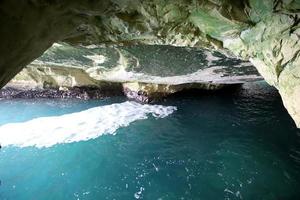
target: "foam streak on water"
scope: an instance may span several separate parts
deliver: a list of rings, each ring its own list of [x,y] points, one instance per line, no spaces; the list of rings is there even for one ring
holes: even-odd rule
[[[144,105],[134,102],[127,102],[92,108],[87,110],[75,113],[52,117],[43,117],[20,123],[13,123],[0,126],[0,140],[2,146],[9,146],[9,145],[21,147],[25,147],[34,146],[39,148],[44,147],[50,147],[56,144],[63,143],[68,143],[88,140],[93,139],[105,134],[115,134],[118,128],[127,126],[134,121],[147,118],[149,114],[157,118],[163,118],[169,115],[175,111],[176,107],[171,106],[151,105]]]

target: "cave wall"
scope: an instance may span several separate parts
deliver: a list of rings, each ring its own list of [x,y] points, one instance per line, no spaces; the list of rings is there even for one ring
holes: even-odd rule
[[[60,87],[89,86],[98,86],[99,82],[116,82],[123,83],[127,82],[148,83],[168,85],[175,85],[191,83],[195,83],[234,84],[241,84],[247,82],[257,81],[262,79],[255,67],[248,61],[244,61],[237,58],[230,58],[219,52],[208,49],[170,46],[164,45],[145,45],[123,46],[106,47],[96,46],[74,46],[64,43],[54,43],[43,55],[28,65],[10,81],[7,86],[22,85],[28,88],[42,88],[46,85],[56,88]]]
[[[115,44],[120,45],[151,44],[214,48],[220,51],[251,61],[269,84],[274,86],[279,90],[286,108],[300,128],[300,83],[299,55],[300,49],[299,39],[300,35],[299,18],[300,0],[243,0],[239,1],[229,0],[112,0],[88,0],[84,1],[76,0],[54,1],[44,0],[3,0],[0,2],[1,26],[0,32],[1,42],[0,51],[1,55],[0,66],[0,87],[2,87],[25,66],[38,57],[56,41],[64,41],[73,45],[103,44],[108,45]]]

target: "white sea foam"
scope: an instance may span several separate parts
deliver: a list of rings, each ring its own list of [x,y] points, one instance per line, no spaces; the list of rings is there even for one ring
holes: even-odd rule
[[[0,142],[2,146],[14,146],[23,147],[34,146],[39,148],[44,147],[50,147],[57,144],[64,143],[68,143],[88,140],[93,139],[105,134],[115,134],[117,129],[121,127],[125,127],[136,120],[145,119],[150,115],[154,116],[156,118],[163,118],[169,115],[175,111],[176,107],[171,106],[151,105],[144,105],[134,102],[127,102],[97,107],[76,113],[61,115],[63,116],[45,117],[37,118],[26,122],[6,124],[0,127]]]

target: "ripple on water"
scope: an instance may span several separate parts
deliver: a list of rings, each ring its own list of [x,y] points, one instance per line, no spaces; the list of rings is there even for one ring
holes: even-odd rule
[[[146,108],[141,105],[131,105],[132,113],[125,112],[118,106],[109,107],[114,112],[107,112],[100,118],[110,114],[114,117],[112,122],[120,124],[123,116],[128,121],[137,113],[145,113],[148,118],[143,120],[135,120],[126,126],[117,128],[115,135],[104,135],[93,140],[55,145],[48,148],[36,148],[32,147],[22,148],[6,146],[1,150],[0,163],[0,173],[1,185],[0,198],[7,199],[146,199],[299,199],[300,177],[299,161],[300,144],[299,131],[295,127],[293,122],[286,112],[276,91],[263,84],[259,83],[252,86],[247,85],[242,89],[224,93],[220,92],[180,97],[167,99],[162,109],[174,104],[178,110],[164,118],[151,117],[155,107]],[[83,111],[89,108],[103,105],[85,102],[63,107],[58,103],[53,107],[39,103],[32,105],[25,105],[19,102],[18,110],[23,107],[27,112],[22,112],[15,118],[15,122],[27,121],[35,117],[52,116],[58,111],[62,117],[66,114]],[[79,121],[77,125],[83,126],[95,117],[97,125],[100,116],[87,114],[85,121]],[[14,109],[0,103],[0,110],[9,115]],[[7,122],[5,116],[0,116],[0,124]],[[116,102],[112,99],[106,101],[106,106]],[[63,127],[61,121],[55,124],[55,128]],[[28,110],[32,112],[29,117]],[[44,105],[46,109],[40,109]]]

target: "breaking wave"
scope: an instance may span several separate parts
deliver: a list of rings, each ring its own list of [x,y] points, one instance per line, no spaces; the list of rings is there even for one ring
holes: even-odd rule
[[[0,142],[2,146],[12,146],[25,147],[34,146],[39,148],[46,147],[50,147],[57,144],[65,143],[69,143],[93,139],[105,134],[115,134],[118,128],[127,126],[132,122],[143,119],[147,119],[149,115],[151,115],[156,118],[163,118],[173,113],[177,108],[172,106],[152,105],[145,105],[134,102],[127,101],[122,103],[114,104],[92,108],[87,110],[75,113],[67,114],[60,116],[36,118],[26,122],[6,124],[0,127]]]

